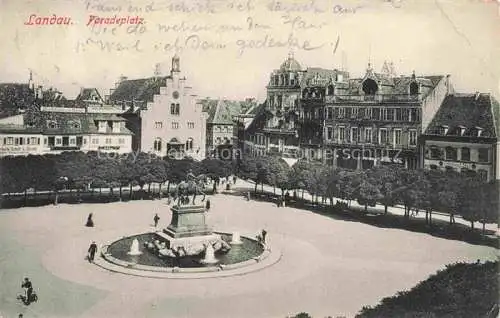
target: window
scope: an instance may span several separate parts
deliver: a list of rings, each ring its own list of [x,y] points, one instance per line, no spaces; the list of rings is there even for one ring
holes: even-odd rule
[[[24,143],[24,138],[23,137],[19,137],[19,145],[23,145]]]
[[[450,147],[446,147],[445,150],[445,159],[448,160],[452,160],[456,161],[457,159],[457,152],[456,148]]]
[[[190,129],[194,129],[194,126],[195,128],[194,122],[188,122],[188,128]]]
[[[332,118],[333,120],[333,108],[329,108],[331,107],[327,108],[327,119],[331,120]]]
[[[362,89],[366,96],[367,95],[375,95],[378,90],[378,86],[376,82],[373,80],[368,78],[368,79],[365,80],[362,85]]]
[[[380,141],[378,141],[382,144],[386,144],[388,141],[388,133],[386,128],[380,128]]]
[[[371,117],[372,119],[372,109],[370,108],[366,108],[364,114],[364,118],[370,119]]]
[[[419,88],[418,83],[414,82],[413,81],[410,85],[410,95],[417,95],[419,92]]]
[[[125,139],[123,138],[119,138],[119,140],[118,138],[119,144],[123,145],[121,144],[125,144]]]
[[[56,145],[61,145],[62,143],[62,138],[58,137],[56,139]]]
[[[17,137],[15,138],[14,139],[14,145],[17,145],[15,146],[19,145],[19,138]]]
[[[99,121],[99,132],[106,132],[107,124],[107,122],[105,121]]]
[[[372,119],[377,120],[381,120],[380,108],[373,108],[372,111]]]
[[[71,145],[75,145],[76,143],[76,138],[70,138],[69,141],[70,146]]]
[[[221,144],[221,138],[219,137],[217,137],[215,141],[216,146],[217,145]]]
[[[112,122],[112,129],[114,133],[119,133],[121,128],[122,123],[117,121],[116,122]]]
[[[48,146],[54,146],[55,144],[55,137],[48,137]]]
[[[105,144],[111,144],[112,143],[112,139],[110,138],[106,138],[105,140]]]
[[[8,145],[12,145],[14,141],[14,138],[12,137],[7,137],[6,140],[7,138],[6,143]],[[4,139],[5,141],[5,138]]]
[[[333,127],[329,126],[328,128],[327,126],[327,138],[328,140],[332,140],[333,138]]]
[[[54,121],[50,120],[52,121],[47,121],[47,127],[50,129],[57,129],[58,127],[58,125],[56,121]]]
[[[394,109],[390,108],[391,109],[386,109],[386,120],[389,121],[394,121],[394,113],[395,113]]]
[[[31,142],[29,143],[34,144],[40,144],[40,138],[35,137],[31,137]]]
[[[76,136],[76,142],[77,146],[81,146],[83,142],[83,138],[82,136],[78,136],[77,138]]]
[[[417,131],[415,130],[410,130],[409,133],[409,145],[411,146],[415,146],[417,143]]]
[[[431,146],[429,150],[430,150],[430,158],[433,159],[442,159],[443,157],[443,153],[441,149],[435,146]]]
[[[175,115],[175,105],[176,104],[172,103],[170,109],[170,113],[171,115]]]
[[[480,168],[477,172],[479,176],[480,179],[484,181],[487,181],[488,174],[486,170],[481,169]]]
[[[161,138],[157,138],[154,140],[154,144],[153,147],[155,151],[161,151],[162,147],[162,142]]]
[[[478,162],[489,162],[489,149],[487,148],[479,148],[478,151]]]
[[[353,118],[357,118],[358,114],[358,108],[353,108],[351,114],[351,116],[349,117]]]
[[[339,110],[338,118],[344,118],[345,116],[345,108],[341,107],[337,109]]]
[[[340,142],[344,142],[345,140],[345,127],[339,127],[339,140]]]
[[[461,160],[464,161],[470,161],[470,148],[464,147],[461,150]]]
[[[81,127],[80,122],[78,121],[70,121],[70,123],[69,123],[71,128],[74,129],[80,129]]]
[[[179,123],[177,122],[172,122],[172,129],[178,129],[179,127]]]
[[[380,111],[380,120],[387,120],[387,109],[383,108]]]
[[[160,122],[155,122],[154,127],[155,125],[155,129],[161,129],[163,128],[163,124],[160,120]]]
[[[396,108],[396,121],[401,121],[403,120],[403,116],[402,112],[403,113],[401,108]]]
[[[365,130],[365,142],[370,143],[372,142],[372,128],[370,127],[366,127]]]
[[[394,132],[394,145],[401,145],[401,139],[402,133],[401,129],[395,129]]]
[[[359,129],[356,127],[352,127],[351,130],[351,142],[357,142],[359,138]]]
[[[92,140],[92,144],[99,144],[99,139],[97,138],[93,138]]]
[[[193,138],[188,138],[186,142],[186,150],[188,150],[188,151],[193,149]]]

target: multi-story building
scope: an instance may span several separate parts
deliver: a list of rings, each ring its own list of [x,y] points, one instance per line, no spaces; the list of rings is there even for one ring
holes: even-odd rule
[[[419,159],[419,137],[429,124],[444,98],[453,90],[448,76],[418,76],[414,73],[410,76],[395,76],[388,64],[384,64],[383,73],[375,73],[369,64],[364,78],[349,80],[348,85],[344,84],[337,88],[334,84],[332,91],[327,89],[323,99],[325,107],[324,113],[310,115],[320,121],[324,120],[323,133],[323,149],[316,154],[309,154],[309,157],[321,159],[335,166],[354,169],[368,168],[388,162],[401,164],[408,168],[422,167],[422,163]]]
[[[500,180],[500,142],[498,138],[499,130],[499,103],[489,94],[475,94],[455,94],[447,96],[422,137],[424,144],[424,150],[422,154],[425,168],[430,169],[450,170],[459,172],[476,173],[485,181]]]
[[[240,110],[239,104],[234,104],[230,105],[227,101],[222,100],[218,100],[213,107],[208,110],[208,116],[206,124],[206,152],[208,156],[214,156],[218,158],[232,159],[233,144],[234,126],[233,118],[239,114]]]
[[[161,156],[183,157],[188,156],[198,159],[203,159],[205,155],[206,114],[202,112],[202,105],[196,102],[196,97],[192,92],[192,88],[187,85],[186,78],[180,76],[180,60],[178,56],[173,56],[172,61],[170,76],[162,76],[157,69],[154,77],[132,80],[122,79],[111,92],[109,100],[113,105],[120,106],[126,111],[121,115],[128,120],[128,126],[134,133],[135,137],[132,148],[146,152],[151,152]]]

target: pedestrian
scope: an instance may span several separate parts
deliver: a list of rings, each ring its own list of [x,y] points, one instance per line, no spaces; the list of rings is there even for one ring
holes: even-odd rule
[[[93,213],[90,213],[88,216],[87,221],[85,225],[85,226],[90,227],[94,227],[94,223],[92,217],[93,217]]]
[[[247,201],[250,201],[251,197],[250,191],[248,191],[247,194]]]
[[[262,231],[261,238],[262,236],[262,243],[265,244],[266,242],[266,238],[267,232],[264,228]]]
[[[233,184],[236,184],[237,178],[236,174],[234,177],[233,175]]]
[[[297,199],[297,193],[295,189],[293,192],[293,200],[296,201]]]
[[[158,223],[158,222],[160,219],[160,218],[157,213],[156,213],[154,217],[154,226],[157,227]]]
[[[206,210],[207,212],[210,210],[211,202],[210,204],[210,200],[209,198],[206,202]]]
[[[95,242],[96,241],[93,241],[90,246],[88,250],[88,259],[89,263],[92,263],[94,260],[95,255],[97,251],[97,246]]]
[[[24,280],[24,281],[21,286],[21,287],[25,289],[25,297],[24,301],[26,305],[29,305],[31,301],[33,292],[33,287],[31,282],[27,276]]]

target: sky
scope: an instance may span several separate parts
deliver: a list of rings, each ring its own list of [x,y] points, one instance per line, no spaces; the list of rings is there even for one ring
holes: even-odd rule
[[[1,41],[0,54],[0,82],[28,82],[29,70],[33,71],[35,82],[46,87],[58,88],[69,98],[74,98],[82,87],[97,87],[103,94],[107,94],[119,77],[140,78],[153,76],[157,63],[163,75],[169,74],[172,55],[179,54],[181,70],[196,94],[202,97],[238,99],[254,97],[263,102],[271,71],[278,68],[291,52],[302,67],[316,67],[344,69],[350,72],[352,77],[363,77],[369,62],[377,72],[381,70],[384,61],[393,61],[397,75],[429,75],[450,74],[457,92],[488,92],[500,98],[500,0],[227,0],[132,0],[128,1],[14,0],[0,0]],[[114,24],[113,17],[122,21],[122,25]]]

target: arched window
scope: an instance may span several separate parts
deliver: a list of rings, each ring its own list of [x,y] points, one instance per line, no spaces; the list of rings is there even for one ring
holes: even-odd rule
[[[362,88],[365,95],[375,95],[378,90],[378,86],[376,82],[373,80],[369,78],[363,82]]]
[[[156,138],[154,141],[154,147],[153,147],[155,151],[161,151],[162,147],[162,143],[161,138]]]
[[[334,95],[334,87],[333,85],[329,85],[327,88],[327,95],[331,96]]]
[[[193,138],[188,138],[186,142],[186,150],[188,151],[193,149]]]
[[[175,114],[178,115],[180,114],[180,104],[175,104]]]
[[[417,95],[419,92],[419,88],[418,83],[414,82],[413,81],[410,85],[410,95]]]

